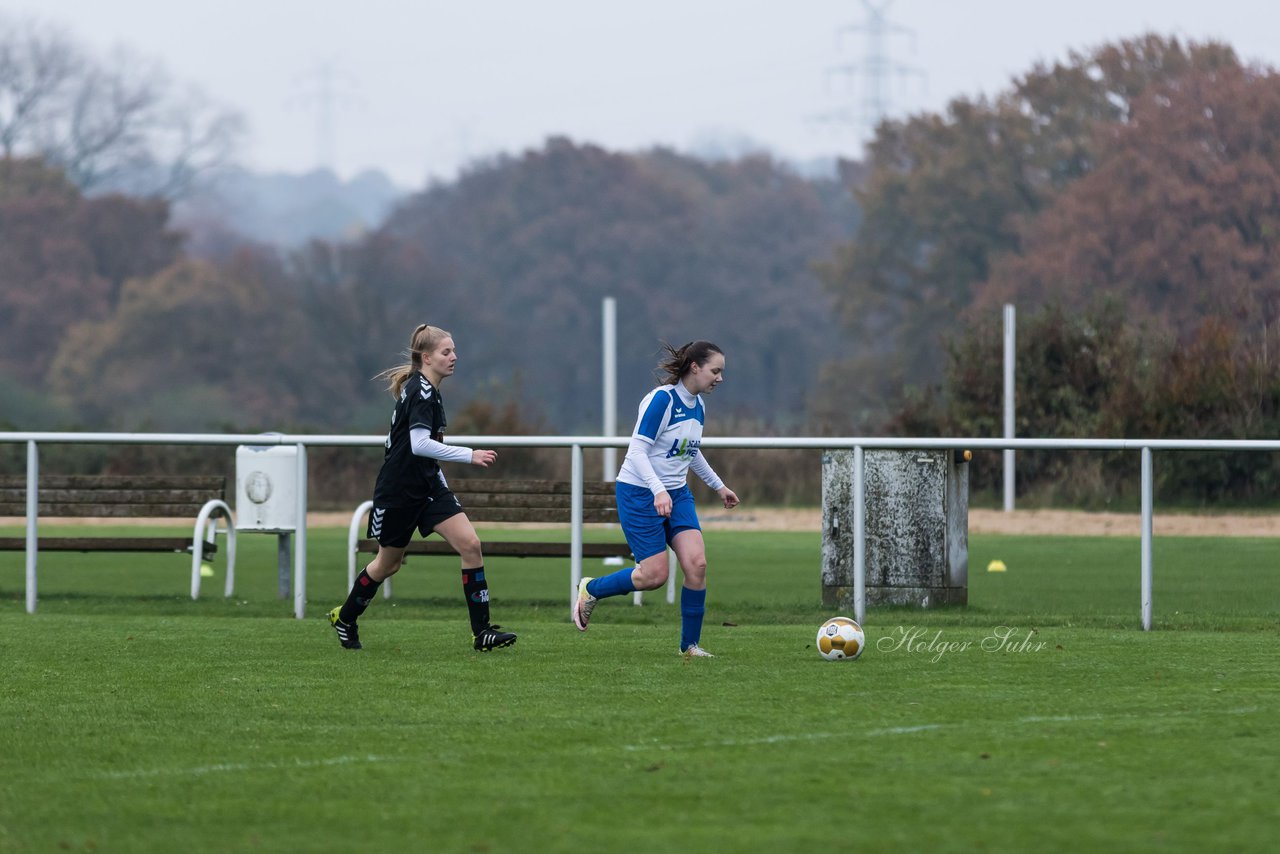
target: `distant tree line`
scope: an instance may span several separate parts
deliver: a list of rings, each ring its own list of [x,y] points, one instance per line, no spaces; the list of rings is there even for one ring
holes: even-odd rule
[[[619,303],[619,426],[627,430],[662,341],[712,338],[727,351],[729,380],[709,401],[713,432],[808,435],[892,432],[902,435],[1000,436],[1000,303],[1018,305],[1018,435],[1029,436],[1259,437],[1280,435],[1280,263],[1276,241],[1280,202],[1280,76],[1240,62],[1229,47],[1148,36],[1072,55],[1066,64],[1035,68],[994,99],[953,101],[944,112],[881,124],[864,163],[845,162],[837,180],[806,179],[765,155],[709,162],[662,150],[622,154],[556,137],[537,149],[476,163],[454,182],[429,186],[405,200],[376,231],[348,243],[316,242],[292,252],[222,233],[195,256],[159,196],[93,193],[48,152],[0,158],[0,421],[7,427],[382,431],[391,407],[372,376],[398,361],[414,324],[434,322],[454,331],[463,361],[447,393],[455,432],[598,432],[601,421],[600,304],[609,295]],[[1274,496],[1280,464],[1273,456],[1170,454],[1158,467],[1162,496],[1191,501],[1254,500]],[[1018,473],[1024,494],[1098,503],[1124,498],[1135,480],[1129,458],[1023,454]],[[801,455],[734,452],[723,463],[761,500],[816,500],[817,464]],[[973,467],[976,487],[994,491],[1000,470],[995,461]],[[515,465],[531,470],[557,463],[530,454]]]
[[[708,336],[730,353],[730,381],[708,403],[721,432],[813,432],[806,416],[819,365],[846,352],[832,305],[811,266],[856,228],[856,205],[838,182],[805,180],[765,157],[710,164],[662,150],[625,155],[553,138],[543,148],[477,165],[456,184],[434,186],[407,200],[378,231],[350,244],[314,243],[294,252],[226,238],[202,258],[183,250],[187,236],[172,230],[164,200],[116,195],[86,196],[59,171],[36,159],[6,159],[0,167],[0,421],[7,428],[382,432],[392,404],[374,374],[402,360],[408,334],[418,321],[442,323],[457,335],[463,362],[447,391],[453,433],[598,433],[601,419],[601,298],[615,295],[619,306],[619,426],[628,431],[638,400],[651,385],[660,342]],[[368,473],[344,454],[314,457],[319,496],[368,487]],[[817,465],[811,472],[777,468],[756,493],[759,501],[817,494]],[[567,473],[565,453],[506,452],[500,474]],[[50,465],[114,466],[96,453],[58,453]],[[752,467],[728,457],[729,470]]]

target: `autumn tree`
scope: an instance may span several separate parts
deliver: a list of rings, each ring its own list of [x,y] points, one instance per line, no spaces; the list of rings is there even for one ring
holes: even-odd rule
[[[540,148],[476,165],[452,185],[436,186],[406,201],[369,245],[382,248],[360,273],[366,296],[389,309],[397,327],[390,341],[398,350],[413,322],[438,320],[456,333],[469,381],[456,394],[479,388],[515,390],[559,430],[596,429],[600,423],[600,307],[603,296],[617,297],[619,309],[619,419],[630,420],[634,403],[651,386],[661,338],[678,345],[695,338],[711,339],[727,350],[730,381],[715,393],[718,412],[738,411],[808,429],[803,404],[816,383],[818,365],[845,350],[830,304],[811,268],[851,232],[857,213],[848,199],[794,174],[764,156],[709,163],[662,150],[625,155],[554,138]]]
[[[204,262],[180,261],[149,277],[128,279],[115,310],[105,320],[77,324],[65,337],[50,371],[50,388],[71,403],[84,424],[109,424],[120,428],[195,429],[275,429],[340,413],[350,392],[334,369],[338,356],[312,335],[306,317],[288,291],[264,278],[257,260],[246,258],[220,268]]]
[[[1274,238],[1280,223],[1280,77],[1268,69],[1225,65],[1190,68],[1132,94],[1125,118],[1094,125],[1089,170],[1059,190],[1036,215],[1019,224],[1017,249],[995,259],[950,347],[945,389],[912,397],[894,419],[897,430],[998,436],[1000,361],[998,305],[1009,300],[1020,306],[1017,354],[1017,435],[1050,437],[1265,438],[1280,432],[1280,252]],[[1156,485],[1164,499],[1204,502],[1257,500],[1280,486],[1280,461],[1254,453],[1180,453],[1161,457]],[[1132,491],[1137,475],[1134,454],[1021,453],[1018,468],[1020,491],[1095,502]],[[996,466],[978,466],[975,485],[992,488]]]
[[[1221,318],[1263,348],[1280,315],[1280,75],[1268,70],[1230,67],[1195,71],[1149,89],[1134,101],[1130,120],[1098,129],[1094,170],[1061,193],[1050,207],[1027,226],[1021,251],[997,263],[980,306],[1011,300],[1029,307],[1048,299],[1079,307],[1101,293],[1115,294],[1133,316],[1158,319],[1184,338],[1198,331],[1205,317]]]
[[[874,389],[875,395],[893,399],[903,385],[937,383],[943,372],[942,334],[957,327],[961,313],[972,304],[999,259],[1023,250],[1023,230],[1059,193],[1095,169],[1099,155],[1098,127],[1125,126],[1138,102],[1151,88],[1197,71],[1240,68],[1231,48],[1216,43],[1194,44],[1152,35],[1071,55],[1065,64],[1038,65],[993,99],[954,99],[945,112],[883,123],[871,145],[865,183],[853,189],[865,214],[861,230],[824,269],[824,280],[838,299],[845,327],[873,350],[841,372],[858,383],[846,396]]]
[[[77,322],[101,320],[112,311],[126,278],[151,274],[171,263],[180,251],[180,236],[168,229],[168,207],[164,201],[108,196],[87,200],[62,174],[37,160],[0,159],[0,371],[31,388],[40,384],[66,330]]]

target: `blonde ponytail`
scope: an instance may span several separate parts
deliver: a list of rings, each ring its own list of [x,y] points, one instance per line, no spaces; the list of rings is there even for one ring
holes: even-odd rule
[[[409,348],[406,355],[411,361],[378,373],[373,379],[387,379],[387,388],[393,398],[398,398],[404,385],[422,366],[422,355],[433,351],[441,340],[452,337],[448,331],[428,324],[419,324],[411,335]]]

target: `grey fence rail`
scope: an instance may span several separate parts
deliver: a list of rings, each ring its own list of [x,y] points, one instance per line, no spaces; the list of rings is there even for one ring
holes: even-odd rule
[[[1280,440],[1083,439],[892,438],[876,437],[708,437],[702,442],[706,448],[848,450],[855,451],[854,504],[855,508],[855,618],[865,620],[865,553],[863,453],[873,449],[1133,451],[1141,455],[1141,621],[1144,631],[1152,627],[1152,586],[1153,452],[1204,451],[1280,451]],[[298,453],[298,469],[296,489],[298,526],[293,569],[294,617],[305,618],[306,590],[307,447],[376,447],[384,444],[385,436],[296,434],[97,433],[89,432],[0,432],[0,443],[27,445],[26,536],[26,611],[35,611],[37,596],[36,572],[37,558],[39,445],[44,444],[295,446]],[[575,595],[582,568],[583,449],[588,448],[626,448],[629,439],[594,436],[501,436],[473,435],[450,437],[454,443],[477,447],[565,448],[570,452],[573,489],[571,504],[571,551],[570,600]]]

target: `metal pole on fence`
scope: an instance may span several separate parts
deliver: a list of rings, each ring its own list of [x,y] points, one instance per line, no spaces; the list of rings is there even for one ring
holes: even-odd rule
[[[571,452],[571,565],[570,607],[573,607],[579,583],[582,577],[583,509],[583,451],[581,445],[573,444]]]
[[[854,528],[854,618],[859,624],[863,623],[865,616],[865,561],[864,466],[864,449],[860,446],[854,448],[853,494]]]
[[[610,439],[617,435],[617,368],[616,297],[605,297],[602,304],[603,396],[603,415],[602,436]],[[602,481],[615,483],[617,471],[616,447],[608,446],[602,448]],[[635,590],[632,596],[634,605],[643,605],[643,591]],[[605,564],[612,565],[613,559],[606,559]]]
[[[1013,304],[1004,304],[1004,381],[1003,434],[1005,439],[1013,439],[1015,432],[1015,368],[1016,354],[1015,339],[1016,313]],[[1006,513],[1014,511],[1015,491],[1015,451],[1009,447],[1003,450],[1003,508]]]
[[[296,499],[297,505],[297,523],[296,534],[297,540],[294,552],[294,614],[297,619],[305,618],[306,595],[307,527],[308,467],[306,445],[298,442],[297,447]]]
[[[1151,629],[1153,605],[1152,600],[1152,532],[1153,508],[1153,476],[1152,453],[1150,447],[1142,447],[1141,452],[1141,613],[1142,627],[1144,631]]]
[[[37,598],[38,515],[38,453],[36,441],[32,440],[27,442],[26,532],[26,613],[35,613]]]
[[[603,301],[603,402],[603,437],[614,437],[617,432],[617,371],[616,348],[616,298],[606,297]],[[602,449],[603,463],[602,481],[612,482],[616,475],[616,447],[606,447]]]

